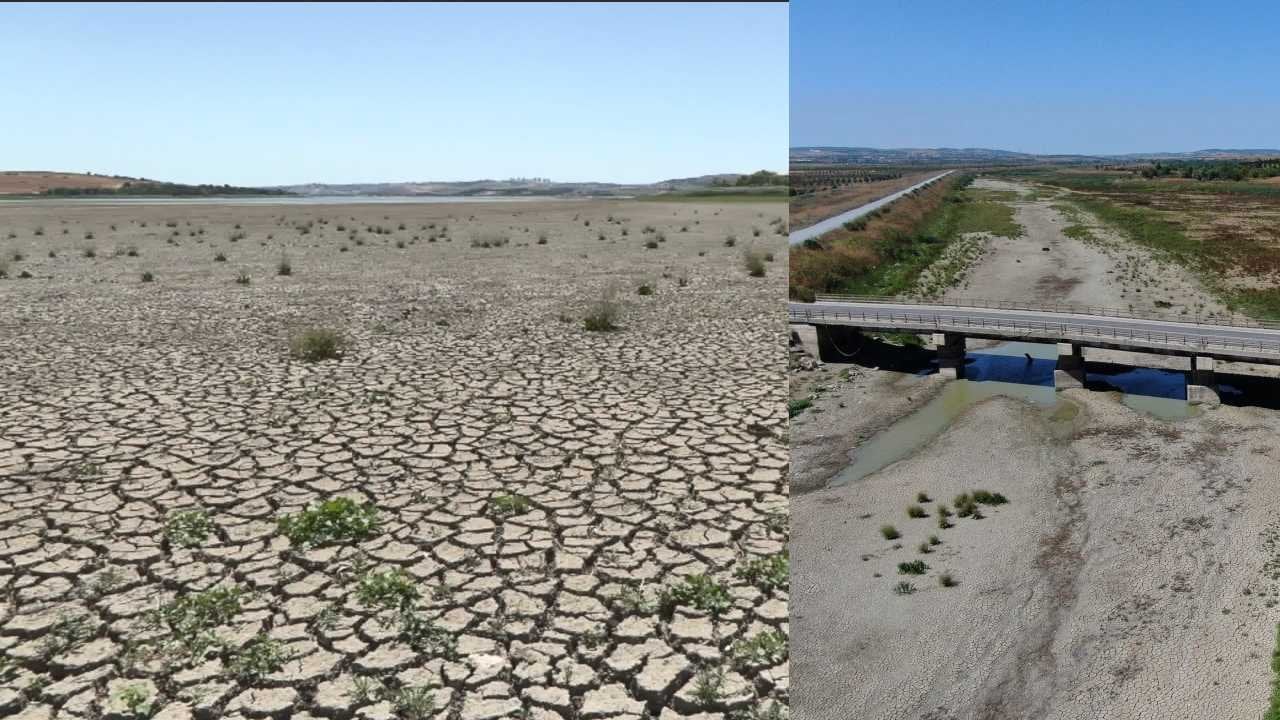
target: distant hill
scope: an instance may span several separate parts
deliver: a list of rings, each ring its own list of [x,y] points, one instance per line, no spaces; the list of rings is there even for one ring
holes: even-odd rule
[[[207,184],[193,185],[122,176],[101,175],[90,173],[73,173],[46,171],[0,171],[0,195],[46,196],[57,197],[88,196],[211,196],[234,195],[285,195],[285,191],[269,189]]]
[[[281,186],[276,188],[300,195],[355,196],[383,195],[390,196],[532,197],[537,196],[580,197],[651,195],[667,192],[682,192],[706,188],[732,186],[742,178],[758,177],[760,174],[724,173],[685,178],[676,178],[648,184],[626,184],[591,182],[559,182],[546,179],[481,180],[471,181],[422,181],[338,184],[315,183]],[[785,182],[785,176],[778,176],[781,182]]]
[[[887,149],[862,147],[813,146],[791,147],[790,157],[792,164],[865,164],[888,165],[1017,165],[1075,163],[1096,163],[1122,161],[1163,160],[1212,160],[1280,157],[1280,149],[1211,149],[1183,152],[1137,153],[1120,155],[1034,154],[987,148],[901,148]]]

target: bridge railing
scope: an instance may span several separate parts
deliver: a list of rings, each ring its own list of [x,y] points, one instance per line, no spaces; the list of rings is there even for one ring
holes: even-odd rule
[[[1138,310],[1122,308],[1065,303],[1013,301],[975,298],[947,298],[939,300],[930,300],[908,297],[844,295],[840,294],[817,294],[814,299],[819,302],[845,302],[913,305],[940,307],[998,309],[1041,312],[1052,312],[1183,323],[1188,324],[1249,328],[1280,329],[1280,323],[1259,321],[1240,315],[1185,314],[1165,313],[1150,309]]]
[[[984,329],[1010,332],[1025,336],[1120,342],[1195,351],[1236,351],[1280,357],[1280,342],[1255,341],[1203,333],[1169,333],[1076,323],[1046,322],[978,317],[948,316],[873,310],[806,307],[803,303],[789,306],[789,319],[794,322],[828,321],[863,324],[869,327],[881,326],[888,328],[945,331],[958,329],[977,330]]]

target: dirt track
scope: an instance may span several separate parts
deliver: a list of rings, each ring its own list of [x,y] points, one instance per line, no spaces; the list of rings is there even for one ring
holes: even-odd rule
[[[786,242],[769,223],[785,212],[779,204],[551,203],[284,207],[17,205],[0,207],[0,250],[21,253],[0,288],[0,653],[0,715],[27,719],[121,717],[131,690],[162,718],[265,717],[629,718],[737,711],[788,700],[786,578],[743,569],[781,558],[787,541],[783,269],[773,261],[765,278],[747,277],[740,254],[747,245],[781,254]],[[276,520],[338,495],[373,505],[381,526],[372,538],[305,549],[282,535]],[[217,587],[245,592],[224,622],[213,622],[214,649],[195,658],[184,653],[181,633],[150,618]],[[310,364],[288,357],[289,335],[312,324],[338,328],[351,342],[343,358]],[[359,598],[364,582],[407,574],[414,613],[382,611]],[[614,285],[622,309],[616,333],[585,332],[581,317]],[[207,537],[184,549],[165,530],[179,510],[201,510],[211,522]],[[702,573],[710,585],[659,610],[659,594]],[[782,649],[750,653],[760,637],[782,637]],[[428,642],[410,642],[405,617],[416,619]],[[501,235],[510,241],[499,248],[472,245]],[[404,710],[418,688],[433,699]],[[285,254],[293,275],[275,274]]]

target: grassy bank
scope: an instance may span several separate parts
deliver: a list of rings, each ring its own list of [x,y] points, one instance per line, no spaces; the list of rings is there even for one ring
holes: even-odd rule
[[[1271,669],[1273,674],[1272,683],[1272,691],[1268,708],[1262,717],[1262,720],[1280,720],[1280,626],[1277,627],[1277,647],[1273,652],[1271,659]]]
[[[969,232],[984,232],[1007,237],[1018,237],[1024,230],[1013,221],[1013,211],[1002,194],[970,189],[971,175],[953,176],[929,188],[908,195],[884,209],[853,222],[817,241],[792,249],[790,295],[795,299],[810,300],[816,293],[833,292],[879,295],[897,295],[915,292],[924,271],[944,257],[947,248]],[[951,282],[960,276],[960,272],[940,272],[932,274]],[[971,254],[960,253],[955,259],[972,258]],[[945,288],[930,286],[925,292],[935,292]]]
[[[672,192],[636,197],[642,201],[694,201],[701,202],[706,201],[729,202],[786,202],[788,198],[788,191],[786,187],[745,187],[741,188]]]

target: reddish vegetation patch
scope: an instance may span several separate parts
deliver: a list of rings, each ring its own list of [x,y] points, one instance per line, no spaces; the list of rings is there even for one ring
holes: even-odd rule
[[[73,173],[37,171],[0,171],[0,195],[25,194],[39,194],[53,188],[97,188],[114,189],[122,186],[128,179],[119,177]]]

